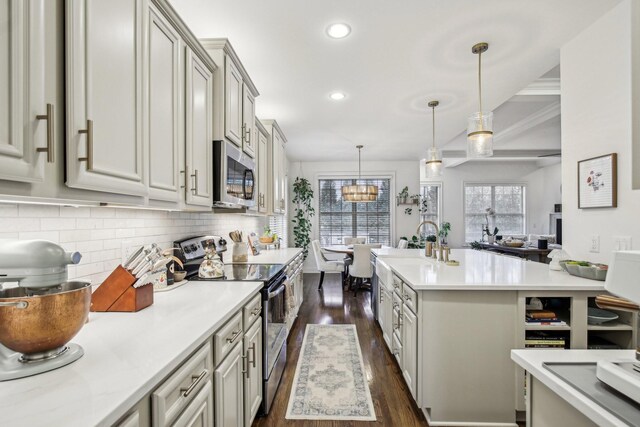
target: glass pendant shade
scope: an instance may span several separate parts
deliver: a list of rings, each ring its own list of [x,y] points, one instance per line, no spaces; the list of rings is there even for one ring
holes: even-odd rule
[[[433,147],[428,150],[428,156],[426,160],[426,173],[428,178],[436,178],[442,176],[442,157],[440,152],[437,148]]]
[[[492,129],[493,113],[484,113],[476,112],[469,117],[468,123],[467,146],[467,158],[476,158],[491,157],[493,154],[493,133]]]
[[[347,185],[342,187],[342,196],[344,201],[351,202],[373,202],[377,200],[378,194],[378,187],[373,185]]]
[[[374,202],[377,200],[379,188],[374,185],[369,185],[357,184],[357,180],[355,184],[342,186],[341,190],[343,201],[348,202]],[[358,180],[361,177],[361,153],[362,145],[355,146],[358,150]]]

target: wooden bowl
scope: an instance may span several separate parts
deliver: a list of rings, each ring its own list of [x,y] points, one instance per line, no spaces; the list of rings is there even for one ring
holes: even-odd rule
[[[260,243],[267,244],[273,243],[274,240],[273,237],[260,237],[259,239]]]
[[[174,278],[175,284],[184,280],[186,276],[186,271],[175,271],[174,274]]]
[[[524,242],[522,241],[512,241],[508,242],[504,242],[504,245],[509,247],[520,248],[524,246]]]

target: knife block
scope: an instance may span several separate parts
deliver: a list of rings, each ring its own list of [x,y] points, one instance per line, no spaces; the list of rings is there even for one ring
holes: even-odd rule
[[[90,311],[95,312],[136,312],[145,308],[153,304],[153,285],[149,284],[135,289],[132,285],[138,280],[120,265],[119,265],[95,291],[92,295]]]

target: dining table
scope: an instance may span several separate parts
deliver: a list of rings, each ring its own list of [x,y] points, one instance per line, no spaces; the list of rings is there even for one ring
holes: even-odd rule
[[[328,252],[344,254],[352,258],[354,252],[353,245],[330,245],[322,247],[322,249]]]

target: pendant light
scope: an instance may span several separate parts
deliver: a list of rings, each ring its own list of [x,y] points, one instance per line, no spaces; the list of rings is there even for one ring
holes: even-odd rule
[[[432,147],[428,151],[426,162],[426,172],[428,178],[434,178],[442,176],[442,157],[440,151],[436,148],[435,141],[435,107],[439,106],[439,101],[435,100],[429,102],[428,105],[432,110]]]
[[[357,183],[361,178],[361,150],[364,145],[357,145],[358,153],[358,180],[355,185],[346,185],[342,187],[342,196],[344,201],[349,202],[373,202],[377,200],[378,194],[378,187],[374,185],[360,185]]]
[[[467,158],[476,158],[491,157],[493,154],[493,135],[492,126],[493,112],[484,113],[482,110],[482,91],[481,68],[481,55],[488,50],[488,43],[478,43],[472,47],[472,53],[478,55],[478,73],[479,95],[479,111],[471,115],[468,120],[467,149]]]

